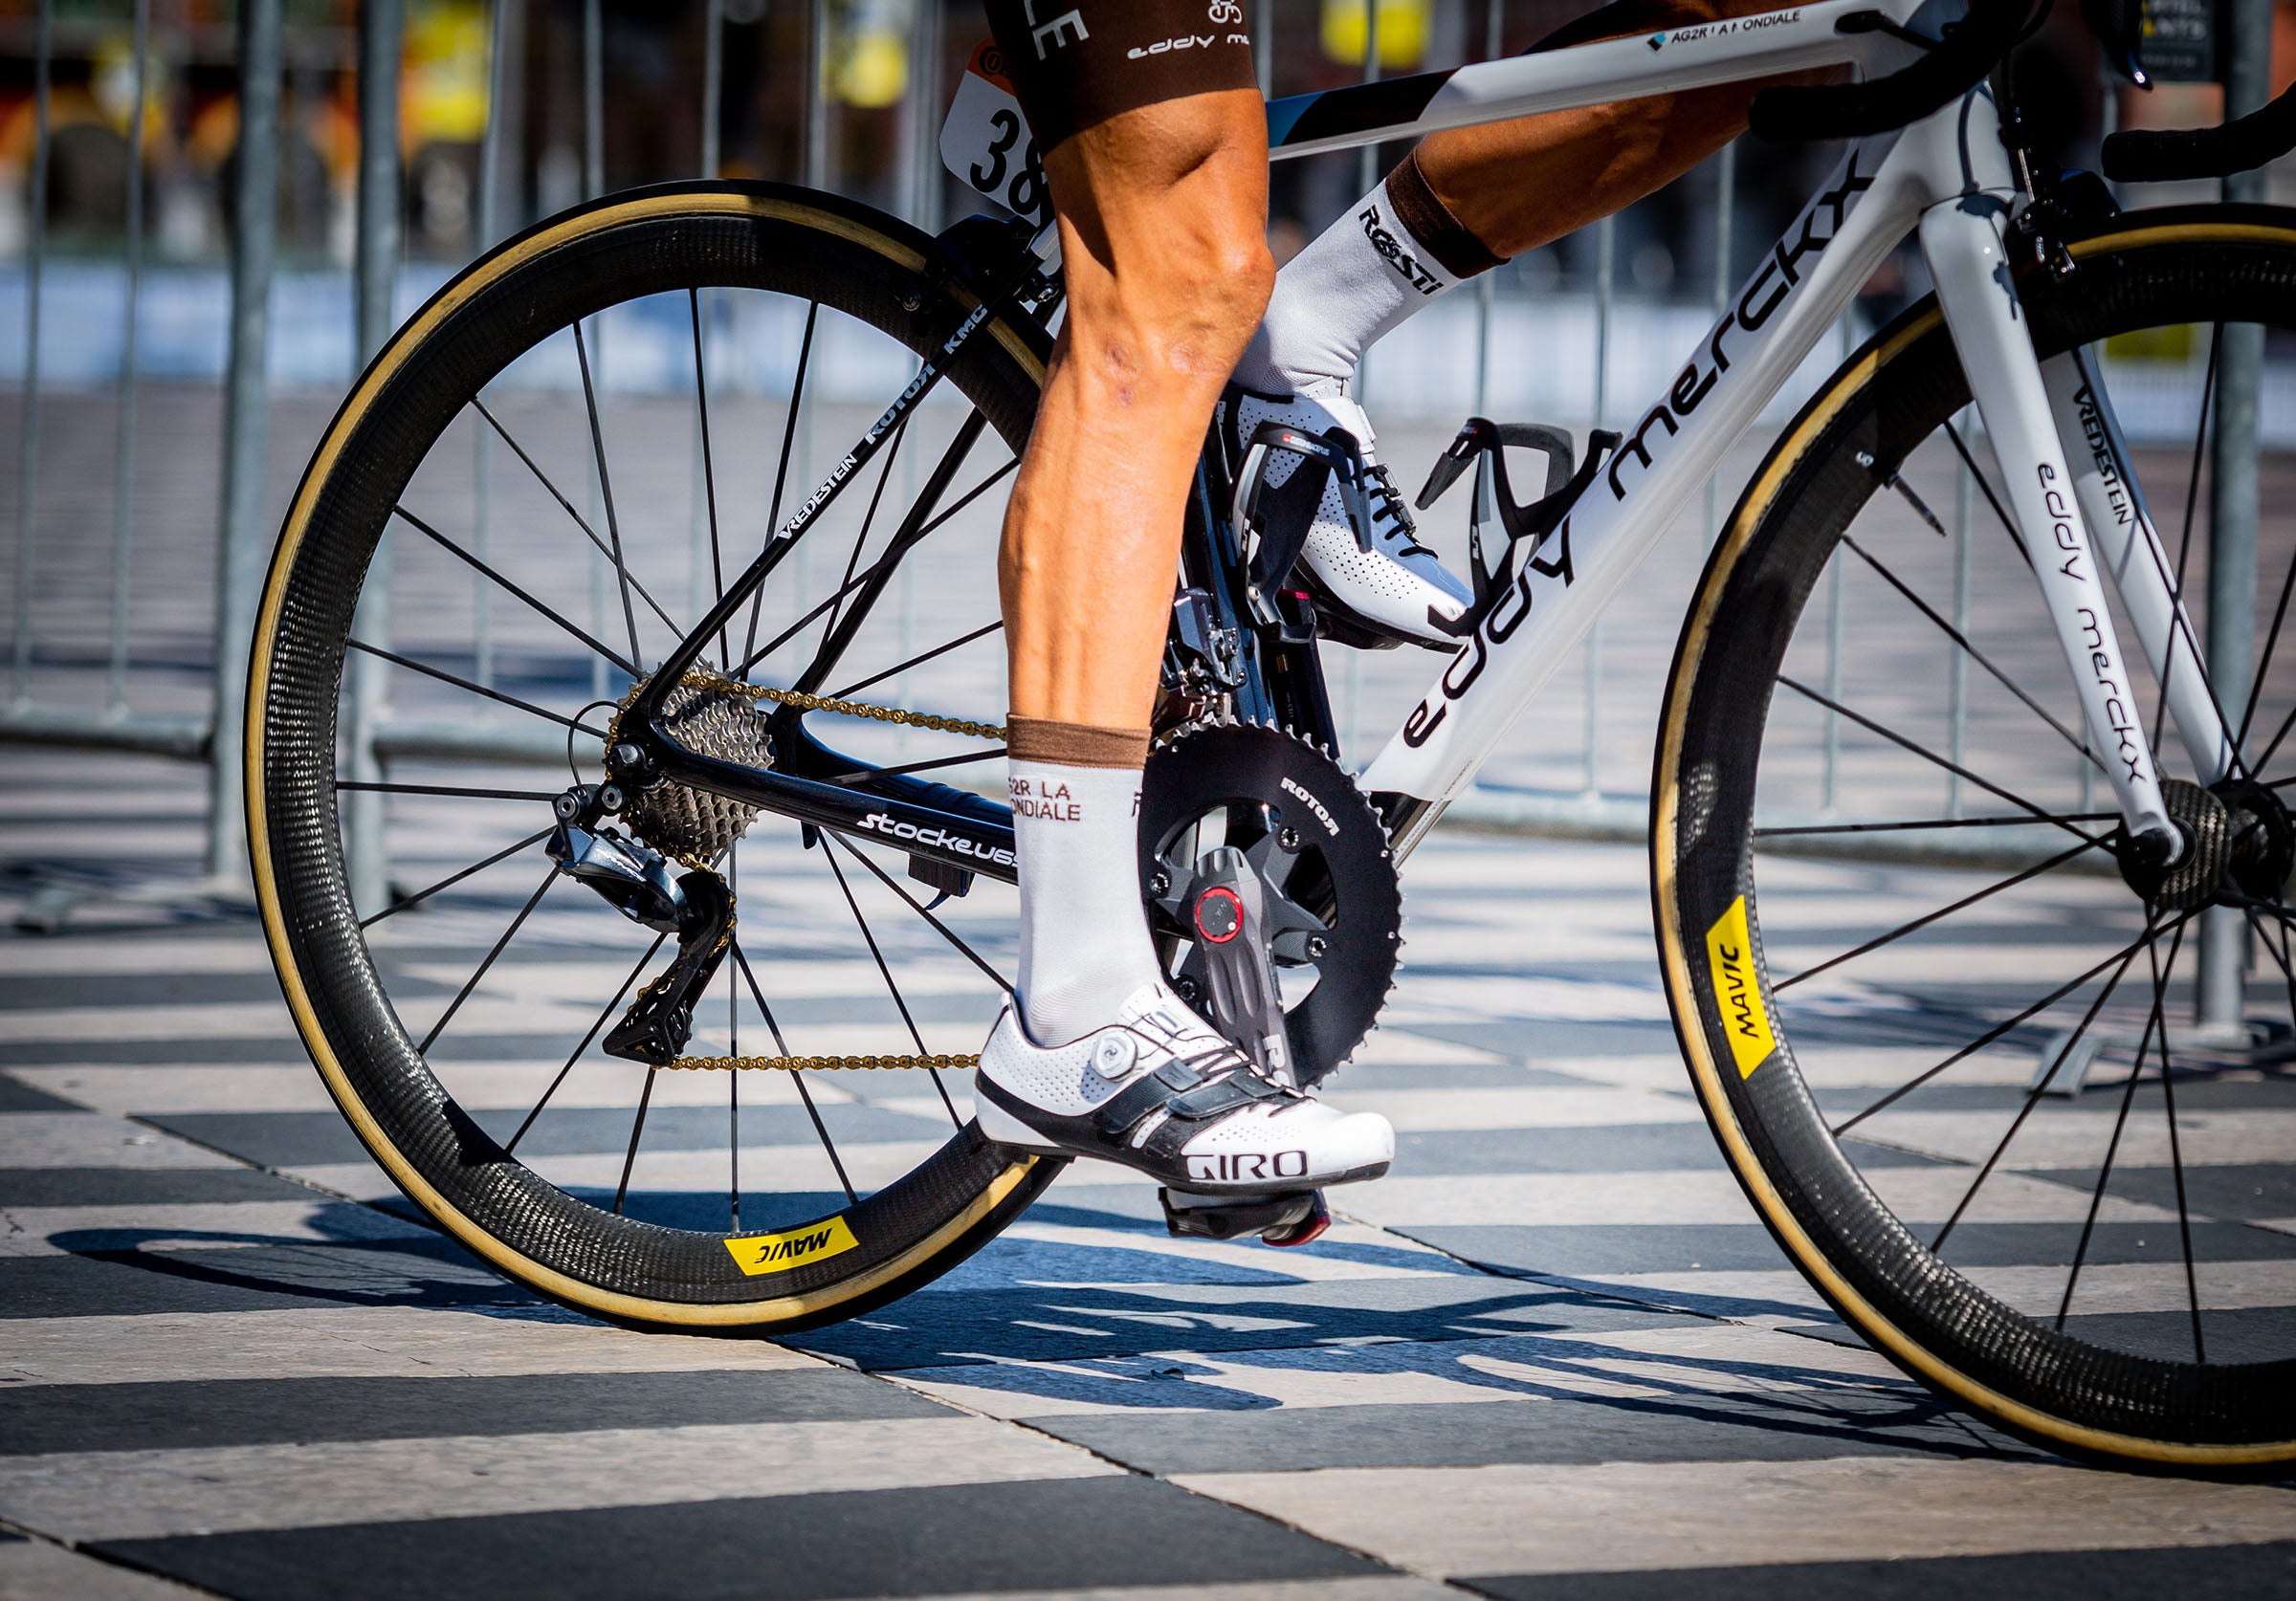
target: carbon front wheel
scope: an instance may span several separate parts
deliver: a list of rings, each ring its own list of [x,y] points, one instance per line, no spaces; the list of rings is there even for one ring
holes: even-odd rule
[[[857,785],[887,767],[1001,793],[1004,683],[992,556],[1006,488],[1033,418],[1049,340],[1017,313],[981,323],[936,389],[859,472],[846,452],[977,307],[916,230],[848,201],[773,186],[718,184],[628,192],[542,223],[464,271],[408,322],[363,377],[327,431],[291,506],[262,598],[249,689],[245,775],[254,876],[274,960],[299,1031],[333,1097],[388,1183],[494,1267],[556,1301],[623,1323],[693,1331],[782,1332],[850,1317],[946,1272],[1020,1214],[1061,1166],[992,1146],[970,1120],[968,1068],[1009,988],[1016,906],[1009,885],[953,871],[920,884],[906,854],[660,782],[607,820],[631,842],[716,880],[734,906],[674,1065],[632,1055],[624,1020],[678,949],[543,856],[561,799],[602,789],[604,754],[621,708],[810,493],[828,506],[674,693],[668,717],[711,755],[761,767],[798,748]],[[327,1180],[353,1189],[374,1176],[349,1163]]]
[[[2296,580],[2288,421],[2269,397],[2296,331],[2296,213],[2210,208],[2121,216],[2071,243],[2071,274],[2027,273],[2019,289],[2043,360],[2075,352],[2127,433],[2132,470],[2114,505],[2158,528],[2150,552],[2208,639],[2241,640],[2207,671],[2232,772],[2199,774],[2160,714],[2161,686],[2140,661],[2129,669],[2178,820],[2211,845],[2179,879],[2129,855],[2103,767],[2111,753],[2087,732],[1935,302],[1917,303],[1831,378],[1781,438],[1720,537],[1679,642],[1655,762],[1651,847],[1656,921],[1672,1016],[1706,1114],[1737,1178],[1795,1267],[1867,1342],[1958,1405],[2059,1450],[2179,1471],[2254,1472],[2296,1460],[2296,956],[2291,948],[2296,691],[2289,601]],[[2207,583],[2217,381],[2242,341],[2264,357],[2263,485],[2254,592]],[[1799,1287],[1750,1270],[1716,1291],[1807,1305]]]

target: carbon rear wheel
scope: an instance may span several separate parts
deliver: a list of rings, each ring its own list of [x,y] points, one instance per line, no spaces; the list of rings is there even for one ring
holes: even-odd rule
[[[333,1098],[387,1180],[446,1231],[507,1276],[571,1307],[627,1324],[700,1332],[779,1333],[850,1317],[947,1272],[1021,1213],[1063,1165],[991,1145],[970,1119],[967,1069],[1008,989],[1014,895],[988,877],[916,884],[904,854],[661,785],[610,820],[641,844],[721,880],[737,905],[686,1053],[673,1067],[607,1053],[630,999],[676,949],[542,858],[556,801],[572,784],[597,787],[616,711],[827,472],[836,495],[747,613],[711,643],[705,685],[671,709],[682,735],[726,759],[765,763],[766,737],[851,753],[851,773],[927,768],[1002,793],[1003,663],[991,559],[1006,485],[1031,425],[1049,340],[1020,316],[990,318],[867,471],[833,464],[976,307],[914,229],[848,201],[773,186],[717,184],[629,191],[552,219],[498,248],[442,289],[375,360],[330,426],[292,503],[262,596],[249,688],[244,773],[254,880],[274,959],[298,1027]],[[386,878],[360,849],[389,839]],[[800,682],[825,692],[766,706]]]
[[[2209,674],[2235,772],[2210,787],[2159,714],[2161,685],[2140,663],[2130,670],[2175,803],[2230,842],[2200,883],[2168,882],[2121,851],[2120,821],[2021,549],[1999,508],[1998,473],[1936,304],[1924,299],[1877,335],[1830,380],[1782,436],[1721,534],[1679,642],[1654,762],[1653,904],[1672,1016],[1706,1115],[1736,1177],[1796,1268],[1870,1345],[1961,1407],[2058,1450],[2158,1469],[2255,1474],[2296,1459],[2296,991],[2289,887],[2296,691],[2288,603],[2296,570],[2285,420],[2266,405],[2257,591],[2219,603],[2252,609],[2252,647]],[[2024,274],[2019,289],[2042,358],[2079,351],[2134,443],[2124,504],[2150,511],[2171,584],[2206,626],[2212,396],[2229,343],[2255,339],[2275,360],[2296,341],[2296,214],[2265,208],[2198,208],[2118,218],[2072,244],[2071,274]]]

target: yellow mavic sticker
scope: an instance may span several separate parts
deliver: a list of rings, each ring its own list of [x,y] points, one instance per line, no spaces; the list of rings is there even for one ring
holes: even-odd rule
[[[1740,1075],[1747,1078],[1777,1049],[1777,1042],[1768,1020],[1754,967],[1744,897],[1740,895],[1706,935],[1717,1004]]]
[[[806,1263],[832,1257],[855,1247],[858,1242],[844,1217],[835,1217],[784,1233],[730,1239],[723,1242],[743,1273],[750,1276],[782,1272]]]

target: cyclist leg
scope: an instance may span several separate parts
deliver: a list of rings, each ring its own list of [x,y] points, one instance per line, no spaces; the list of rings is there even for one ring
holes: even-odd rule
[[[1436,201],[1494,264],[1558,239],[1665,186],[1745,131],[1749,102],[1757,90],[1776,83],[1823,80],[1837,74],[1826,69],[1565,111],[1431,135],[1408,157]],[[1765,0],[1616,0],[1553,37],[1567,44],[1684,27],[1777,9]]]
[[[1196,77],[1130,78],[1123,40],[1146,27],[1165,38],[1203,20],[1203,1],[1115,0],[1016,29],[991,11],[1040,142],[1060,226],[1068,312],[1006,515],[1000,567],[1010,663],[1009,770],[1022,902],[1018,1016],[1008,1009],[984,1048],[975,1107],[984,1132],[1017,1147],[1119,1160],[1172,1183],[1225,1194],[1303,1188],[1383,1172],[1393,1136],[1381,1118],[1341,1114],[1269,1082],[1165,988],[1142,912],[1137,840],[1140,774],[1174,588],[1187,494],[1214,401],[1263,311],[1273,271],[1265,247],[1266,124],[1240,31]]]
[[[1594,222],[1667,184],[1744,131],[1747,104],[1761,82],[1747,82],[1558,112],[1433,134],[1281,272],[1267,316],[1238,368],[1228,414],[1240,446],[1264,419],[1323,432],[1343,428],[1361,445],[1376,479],[1368,550],[1353,529],[1336,491],[1290,515],[1314,517],[1303,553],[1311,579],[1358,617],[1389,633],[1448,647],[1468,593],[1415,538],[1408,511],[1377,461],[1372,427],[1348,387],[1364,349],[1442,294],[1484,271]],[[1770,0],[1616,0],[1549,37],[1556,45],[1646,33],[1775,9]]]
[[[1239,367],[1239,383],[1270,393],[1343,389],[1364,349],[1443,292],[1522,252],[1550,243],[1660,189],[1743,132],[1751,96],[1768,83],[1822,80],[1823,70],[1556,112],[1429,135],[1369,194],[1283,269],[1263,325]],[[1615,0],[1543,39],[1551,48],[1775,11],[1775,0]]]

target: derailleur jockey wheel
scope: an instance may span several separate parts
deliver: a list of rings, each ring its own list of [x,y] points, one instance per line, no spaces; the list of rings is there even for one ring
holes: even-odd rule
[[[1254,876],[1272,964],[1281,990],[1290,1069],[1303,1087],[1316,1084],[1350,1056],[1375,1022],[1398,967],[1402,905],[1397,870],[1384,829],[1353,779],[1323,752],[1290,732],[1250,723],[1188,726],[1165,737],[1149,756],[1144,780],[1140,840],[1150,924],[1166,969],[1182,998],[1213,1017],[1216,976],[1205,959],[1205,946],[1233,934],[1238,872]]]

